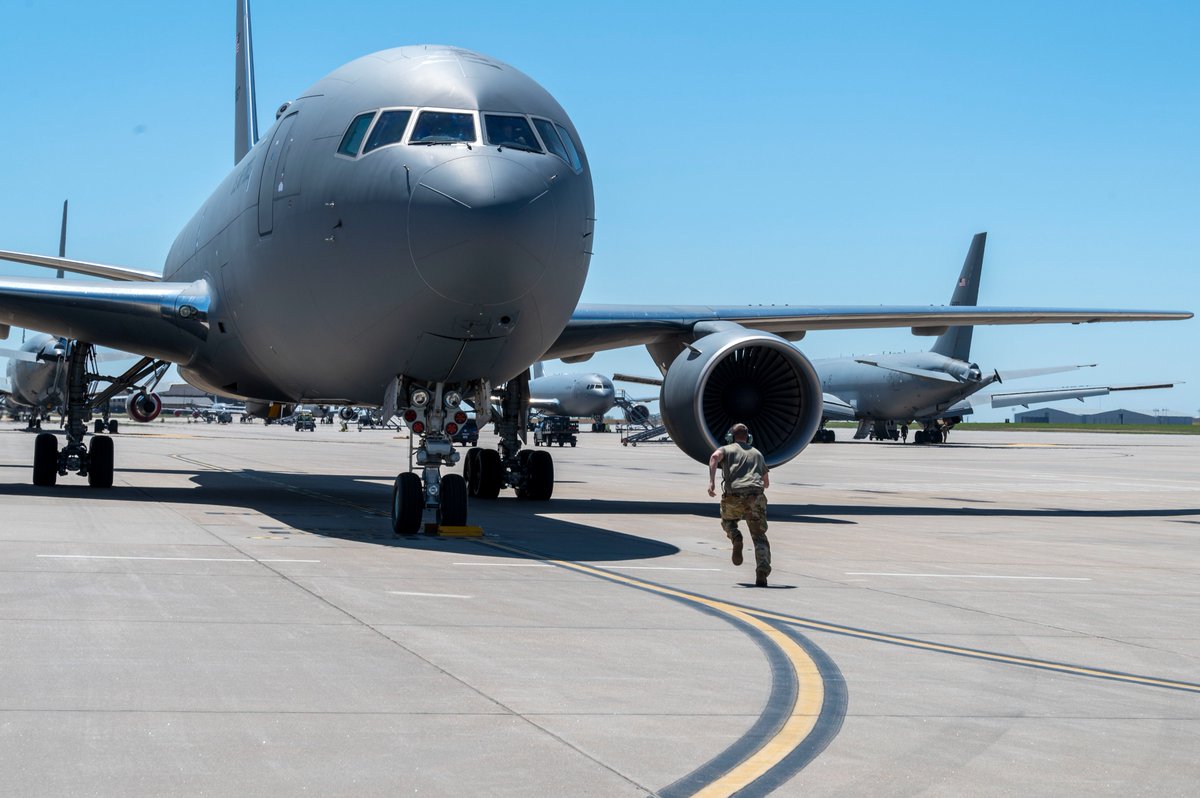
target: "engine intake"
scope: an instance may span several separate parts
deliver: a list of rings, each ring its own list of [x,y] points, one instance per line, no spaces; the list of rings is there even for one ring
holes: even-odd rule
[[[804,449],[820,424],[823,406],[820,380],[810,361],[789,342],[773,334],[736,327],[704,336],[677,356],[666,373],[661,392],[661,410],[664,424],[676,444],[693,459],[705,463],[714,449],[723,444],[726,433],[733,424],[745,422],[770,468],[788,462]]]
[[[148,423],[154,421],[160,414],[162,410],[162,401],[157,393],[142,393],[131,396],[128,400],[126,410],[128,417],[132,420],[139,423]]]

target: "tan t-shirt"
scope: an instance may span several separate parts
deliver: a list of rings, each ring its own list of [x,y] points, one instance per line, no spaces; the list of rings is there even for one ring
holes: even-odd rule
[[[724,492],[729,493],[757,490],[762,491],[764,487],[763,475],[766,471],[765,459],[759,451],[748,444],[736,442],[721,447],[723,454],[721,465],[723,477]]]

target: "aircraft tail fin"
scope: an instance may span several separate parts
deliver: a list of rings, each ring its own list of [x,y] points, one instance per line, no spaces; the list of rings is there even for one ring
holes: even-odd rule
[[[987,232],[981,232],[974,236],[950,301],[950,306],[977,306],[979,287]],[[969,325],[950,328],[937,339],[930,351],[949,357],[969,362],[973,328]]]
[[[249,0],[238,0],[236,8],[235,73],[235,143],[234,164],[238,164],[259,139],[256,106],[256,98]]]

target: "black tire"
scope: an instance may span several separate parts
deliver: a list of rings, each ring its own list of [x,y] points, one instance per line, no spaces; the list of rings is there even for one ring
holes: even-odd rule
[[[391,519],[394,533],[398,535],[411,535],[419,533],[424,505],[424,496],[420,477],[410,472],[405,472],[398,475],[394,483]]]
[[[914,434],[914,444],[924,444],[927,442],[927,438],[926,434],[924,430],[917,430]]]
[[[492,500],[497,499],[504,482],[504,467],[499,452],[494,449],[480,449],[479,450],[478,468],[479,472],[479,488],[476,496],[481,499]]]
[[[478,463],[480,450],[476,447],[471,447],[465,454],[463,461],[463,475],[466,482],[469,496],[473,497],[477,497],[479,493],[480,472]]]
[[[93,426],[94,434],[100,434],[104,432],[104,422],[100,419],[96,419]]]
[[[934,444],[941,444],[943,441],[943,436],[941,431],[932,431],[927,434],[927,439],[929,443]]]
[[[114,462],[114,447],[112,439],[107,436],[93,436],[89,448],[88,483],[91,488],[109,488],[113,485]]]
[[[572,448],[576,447],[576,443],[578,443],[574,440],[573,439],[570,443],[570,445]]]
[[[40,433],[35,440],[35,446],[33,468],[33,485],[38,486],[54,486],[57,480],[58,458],[57,438],[52,433]]]
[[[110,434],[118,434],[118,419],[112,419],[107,422],[107,429]]]
[[[465,479],[457,474],[447,474],[441,480],[441,513],[440,524],[444,526],[465,526],[467,522],[468,501],[467,496],[468,491]]]
[[[553,459],[549,452],[539,450],[531,452],[525,464],[525,488],[521,493],[521,498],[533,501],[545,501],[550,499],[553,493],[554,485],[554,470]]]

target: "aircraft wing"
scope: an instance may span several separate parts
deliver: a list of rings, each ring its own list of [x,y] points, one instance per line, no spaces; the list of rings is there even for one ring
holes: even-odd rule
[[[198,343],[207,337],[207,317],[210,301],[208,284],[203,280],[192,283],[157,282],[121,283],[30,278],[0,278],[0,325],[21,326],[98,345],[174,362],[185,362],[192,356]]]
[[[30,265],[39,266],[114,280],[144,282],[160,282],[163,278],[157,273],[124,267],[101,264],[64,258],[0,250],[0,259]]]
[[[639,305],[578,305],[565,329],[543,358],[583,358],[595,352],[631,346],[652,344],[690,338],[696,326],[706,322],[730,322],[797,340],[810,330],[912,327],[915,334],[936,335],[951,326],[1066,323],[1075,324],[1105,322],[1191,319],[1192,312],[1178,311],[957,306],[665,306]]]
[[[856,416],[856,412],[853,406],[836,396],[828,393],[823,393],[823,416],[825,419],[838,420],[855,420]]]

